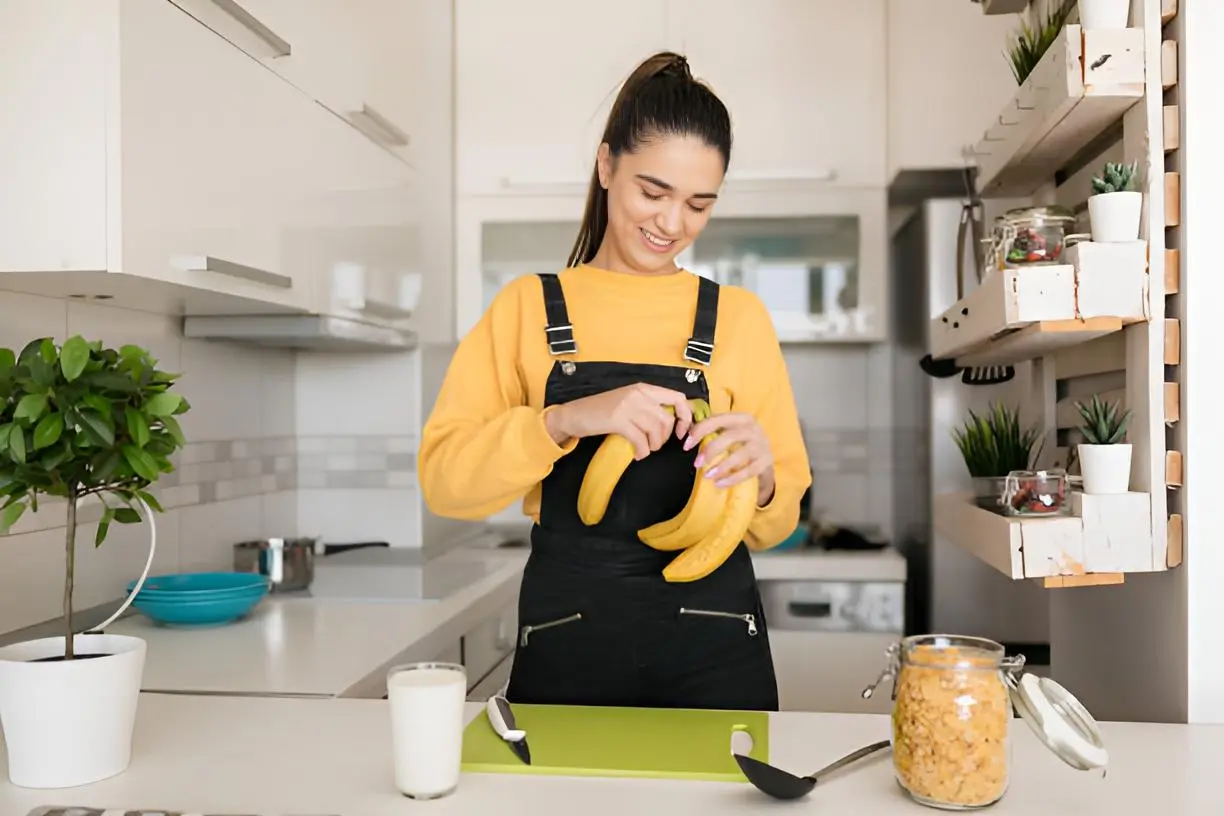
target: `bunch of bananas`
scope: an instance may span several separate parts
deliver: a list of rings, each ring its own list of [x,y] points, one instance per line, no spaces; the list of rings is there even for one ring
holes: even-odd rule
[[[755,476],[727,488],[718,487],[714,481],[695,471],[693,485],[686,506],[675,516],[639,531],[639,540],[656,550],[681,552],[662,572],[667,582],[690,582],[706,577],[724,562],[742,541],[755,512],[758,486]],[[620,435],[609,435],[604,440],[589,464],[578,496],[578,512],[583,523],[589,526],[599,523],[605,514],[611,494],[634,456],[633,445]],[[712,411],[706,400],[690,400],[695,423],[711,417]],[[717,434],[711,434],[699,441],[698,452],[702,451]],[[724,451],[705,467],[716,466],[729,453]]]

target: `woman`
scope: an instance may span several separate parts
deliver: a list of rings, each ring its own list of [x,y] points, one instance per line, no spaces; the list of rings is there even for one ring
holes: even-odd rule
[[[708,222],[729,162],[732,138],[728,111],[711,90],[692,76],[684,57],[664,52],[647,59],[628,78],[613,105],[598,153],[580,231],[566,271],[519,278],[504,288],[456,352],[424,432],[419,458],[420,485],[431,511],[449,517],[480,520],[520,500],[536,522],[519,598],[519,636],[507,696],[512,702],[562,704],[777,710],[778,696],[765,621],[748,550],[775,546],[797,527],[799,501],[811,479],[786,367],[768,314],[760,300],[741,288],[719,285],[677,268],[674,258],[694,241]],[[676,554],[656,551],[639,542],[637,530],[674,516],[686,503],[695,477],[730,485],[755,476],[759,481],[758,508],[746,539],[720,568],[697,582],[668,584],[660,572]],[[575,509],[586,466],[606,434],[622,434],[636,447],[636,458],[622,477],[601,523],[587,528]],[[707,398],[716,415],[695,424],[687,399]],[[702,462],[727,448],[732,452],[715,471]],[[698,456],[693,444],[715,430],[722,433]]]

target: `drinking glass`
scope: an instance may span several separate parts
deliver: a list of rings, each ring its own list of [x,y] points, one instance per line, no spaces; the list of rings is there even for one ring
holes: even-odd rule
[[[392,667],[387,676],[388,701],[391,719],[394,775],[397,788],[403,795],[415,799],[435,799],[449,795],[457,788],[460,772],[464,724],[463,719],[467,685],[466,672],[462,665],[437,662],[423,662]]]

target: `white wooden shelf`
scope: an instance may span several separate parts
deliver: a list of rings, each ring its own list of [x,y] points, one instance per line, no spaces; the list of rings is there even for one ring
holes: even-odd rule
[[[1166,568],[1167,540],[1153,541],[1150,496],[1146,493],[1132,492],[1118,495],[1089,496],[1076,492],[1071,494],[1072,515],[1045,518],[1007,516],[979,506],[971,493],[949,493],[937,495],[934,501],[934,526],[937,534],[1013,579],[1045,579],[1058,577],[1157,571]]]
[[[978,163],[977,186],[983,197],[1023,197],[1031,195],[1071,159],[1143,98],[1145,87],[1145,45],[1143,29],[1085,30],[1080,25],[1068,25],[1016,92],[1015,96],[975,147]]]
[[[1064,264],[995,270],[975,290],[930,322],[931,354],[934,359],[955,359],[960,366],[1004,365],[1048,355],[1062,348],[1080,344],[1121,330],[1125,325],[1149,320],[1146,242],[1107,244],[1084,242],[1067,248],[1063,256]]]

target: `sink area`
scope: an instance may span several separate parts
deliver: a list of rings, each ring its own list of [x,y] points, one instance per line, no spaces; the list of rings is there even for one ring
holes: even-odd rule
[[[314,580],[309,590],[310,597],[325,599],[346,599],[366,601],[411,602],[430,603],[440,601],[466,588],[488,575],[493,567],[481,561],[454,559],[443,557],[430,559],[415,549],[383,548],[365,548],[316,559]]]

